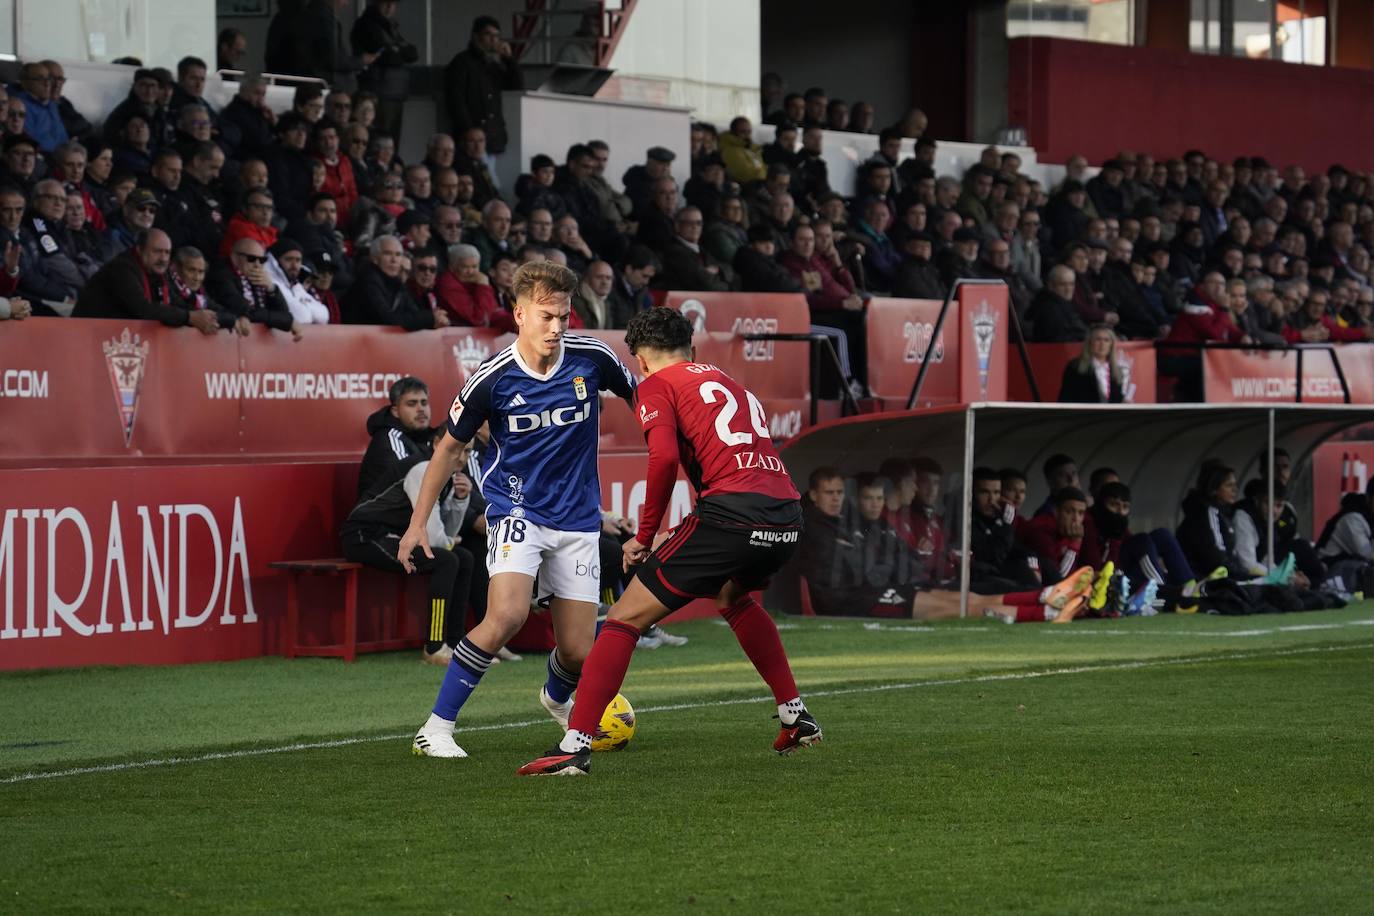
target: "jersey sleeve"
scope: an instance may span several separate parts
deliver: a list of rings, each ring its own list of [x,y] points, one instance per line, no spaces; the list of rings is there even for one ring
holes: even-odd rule
[[[600,391],[609,391],[633,404],[635,399],[636,384],[632,373],[609,348],[590,351],[599,368]]]
[[[456,396],[450,408],[447,426],[448,435],[460,442],[467,442],[473,439],[478,429],[490,418],[492,379],[488,377],[478,381],[475,376]]]
[[[646,439],[649,449],[649,458],[646,471],[646,491],[640,514],[636,539],[645,547],[651,546],[669,506],[677,475],[678,459],[675,436],[669,427],[660,425],[646,431]]]
[[[651,430],[662,427],[676,430],[678,424],[671,387],[651,378],[637,388],[636,395],[636,415],[647,442]]]

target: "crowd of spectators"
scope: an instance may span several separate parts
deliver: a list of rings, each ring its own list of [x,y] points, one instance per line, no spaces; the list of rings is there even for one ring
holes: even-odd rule
[[[1066,400],[1122,400],[1113,348],[1119,339],[1161,340],[1160,366],[1185,398],[1201,396],[1196,346],[1214,341],[1277,348],[1300,342],[1359,341],[1374,335],[1374,180],[1336,165],[1314,176],[1252,156],[1221,163],[1196,150],[1166,161],[1123,150],[1090,177],[1086,159],[1071,157],[1064,180],[1053,188],[1022,172],[1018,155],[989,146],[963,175],[936,174],[934,141],[918,108],[879,130],[871,104],[829,98],[822,88],[786,94],[779,79],[766,77],[762,99],[775,139],[761,146],[749,118],[691,125],[690,163],[656,145],[618,179],[607,173],[610,145],[596,138],[534,155],[513,187],[500,183],[493,158],[507,146],[499,94],[521,85],[511,49],[491,16],[474,20],[470,44],[444,71],[452,133],[433,133],[421,161],[404,162],[395,147],[405,89],[394,72],[414,59],[393,21],[395,0],[370,0],[349,56],[335,43],[278,65],[325,78],[333,88],[299,87],[290,110],[277,115],[266,103],[266,82],[247,75],[222,109],[205,98],[207,62],[186,56],[171,70],[138,66],[129,95],[109,112],[79,112],[64,95],[65,73],[57,61],[26,61],[16,84],[0,89],[0,316],[143,317],[201,332],[247,335],[256,323],[302,338],[313,324],[387,324],[413,331],[454,326],[514,329],[512,276],[524,262],[553,259],[582,274],[571,325],[620,329],[661,290],[804,293],[815,326],[835,334],[855,392],[865,389],[865,309],[875,295],[941,300],[960,277],[1002,279],[1028,341],[1083,343],[1083,354],[1064,369]],[[1202,582],[1249,610],[1309,606],[1352,590],[1373,557],[1368,496],[1349,497],[1316,544],[1300,538],[1278,474],[1271,508],[1267,480],[1240,487],[1233,470],[1208,464],[1176,530],[1130,533],[1130,491],[1105,468],[1083,490],[1067,458],[1044,469],[1051,498],[1027,519],[1020,512],[1027,482],[1020,470],[975,471],[971,562],[975,591],[1039,620],[1057,608],[1009,596],[1040,595],[1084,566],[1100,571],[1109,560],[1157,587],[1170,608],[1188,610],[1207,600]],[[936,461],[894,459],[849,481],[833,468],[811,475],[804,556],[812,602],[820,613],[945,614],[958,570]],[[854,187],[832,187],[821,144],[828,129],[878,134],[878,150],[859,166]],[[287,3],[269,36],[269,57],[319,23]],[[247,50],[243,34],[227,29],[219,41],[217,65],[235,68]],[[1276,568],[1265,566],[1269,514],[1280,519]]]
[[[405,70],[408,47],[394,25],[395,0],[371,0],[347,48],[313,44],[291,69],[367,87],[357,91],[301,86],[290,111],[278,115],[266,106],[264,82],[246,77],[222,110],[204,98],[207,64],[188,56],[174,70],[138,68],[129,96],[108,113],[78,112],[63,95],[64,73],[56,61],[28,62],[4,96],[0,170],[0,230],[5,234],[4,313],[139,317],[241,334],[255,321],[301,336],[319,322],[390,324],[413,330],[449,326],[510,327],[510,275],[520,263],[550,257],[585,276],[574,306],[577,327],[620,328],[656,289],[803,293],[815,327],[833,335],[855,392],[866,388],[866,304],[876,294],[940,300],[960,277],[1002,279],[1027,340],[1049,342],[1132,339],[1161,340],[1160,372],[1177,377],[1179,398],[1200,397],[1199,345],[1214,341],[1276,348],[1299,342],[1358,341],[1374,333],[1374,185],[1338,164],[1315,176],[1252,156],[1221,163],[1196,150],[1163,162],[1124,150],[1093,175],[1082,156],[1069,159],[1065,180],[1051,188],[1022,172],[1018,155],[989,146],[963,175],[936,174],[934,141],[919,108],[879,130],[870,104],[832,99],[819,87],[791,94],[770,74],[761,97],[775,139],[761,146],[749,118],[691,126],[690,163],[657,145],[618,179],[606,173],[611,148],[598,138],[533,155],[514,186],[502,186],[494,165],[507,140],[499,94],[521,84],[511,49],[491,16],[474,20],[469,46],[444,71],[452,134],[434,133],[420,162],[404,162],[396,149],[396,69]],[[823,130],[877,131],[878,150],[859,166],[854,187],[832,187],[822,148]],[[1075,378],[1081,397],[1112,400],[1112,378],[1087,345]],[[274,41],[326,25],[283,8]],[[218,63],[236,63],[244,54],[243,35],[221,35]]]
[[[1040,506],[1026,512],[1027,475],[1019,469],[975,468],[972,472],[969,543],[971,611],[1017,623],[1158,612],[1243,614],[1339,607],[1374,580],[1373,483],[1366,493],[1348,493],[1315,542],[1299,530],[1296,514],[1285,498],[1292,464],[1286,451],[1276,451],[1272,505],[1264,460],[1259,475],[1241,488],[1236,471],[1215,460],[1203,461],[1196,484],[1182,503],[1178,527],[1132,531],[1132,492],[1111,467],[1095,468],[1084,488],[1074,459],[1061,453],[1049,457],[1041,468],[1048,497]],[[808,526],[796,568],[809,606],[819,615],[939,618],[958,614],[960,514],[957,502],[942,497],[945,475],[937,462],[922,456],[911,461],[891,457],[876,470],[847,477],[835,466],[813,470],[804,500]],[[1067,615],[1055,596],[1105,575],[1107,585]]]

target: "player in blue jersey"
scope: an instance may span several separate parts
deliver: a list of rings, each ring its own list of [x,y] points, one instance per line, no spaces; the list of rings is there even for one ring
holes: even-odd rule
[[[491,439],[483,454],[479,484],[487,501],[489,589],[487,615],[456,646],[432,713],[413,740],[414,754],[437,757],[465,757],[453,738],[456,716],[499,650],[519,631],[527,618],[537,574],[543,596],[552,594],[551,611],[557,646],[549,656],[547,681],[540,693],[540,703],[565,730],[583,661],[593,644],[600,583],[599,536],[601,521],[597,457],[599,437],[599,391],[609,391],[633,402],[634,378],[606,344],[592,338],[565,334],[578,275],[554,262],[534,262],[519,268],[514,282],[517,341],[480,365],[453,402],[446,427],[424,477],[409,527],[398,548],[398,560],[410,571],[415,550],[430,554],[424,524],[444,485],[458,467],[463,447],[487,421]]]

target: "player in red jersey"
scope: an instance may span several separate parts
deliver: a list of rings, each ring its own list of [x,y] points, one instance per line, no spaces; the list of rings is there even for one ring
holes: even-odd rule
[[[756,397],[716,367],[692,361],[692,325],[676,310],[659,307],[638,314],[629,322],[625,340],[646,380],[638,387],[637,410],[649,449],[647,489],[637,535],[624,545],[624,567],[639,566],[639,572],[614,606],[584,666],[568,730],[559,745],[518,771],[519,775],[583,775],[589,772],[590,747],[603,711],[620,689],[639,636],[645,629],[696,598],[712,597],[759,674],[773,691],[782,728],[772,747],[782,755],[822,740],[821,728],[802,702],[774,622],[751,595],[787,562],[797,546],[803,523],[798,494],[771,440],[763,408]],[[657,549],[651,548],[674,487],[679,460],[699,495],[694,509]]]

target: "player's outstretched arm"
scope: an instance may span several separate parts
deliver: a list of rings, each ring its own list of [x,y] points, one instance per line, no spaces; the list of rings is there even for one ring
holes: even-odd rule
[[[460,466],[463,448],[466,443],[457,441],[446,430],[437,443],[423,478],[418,496],[415,501],[409,525],[399,545],[397,559],[409,573],[415,570],[410,556],[417,547],[421,548],[427,557],[433,557],[426,531],[426,523],[445,484]]]

